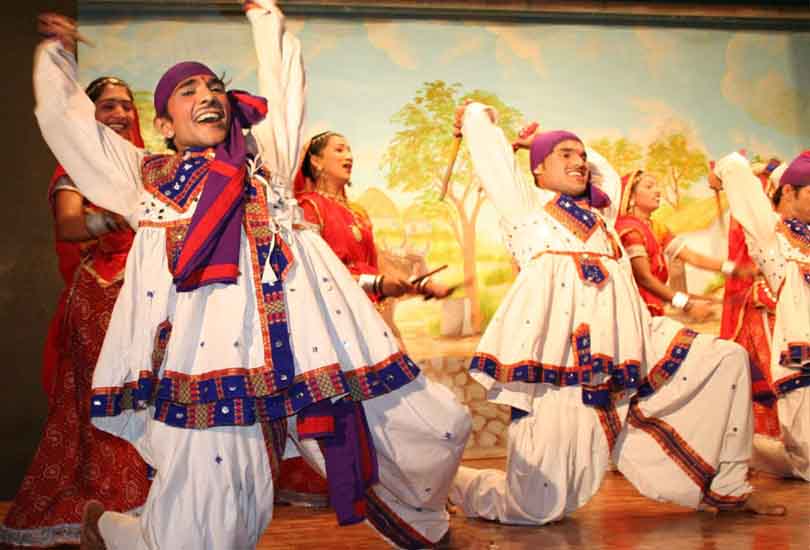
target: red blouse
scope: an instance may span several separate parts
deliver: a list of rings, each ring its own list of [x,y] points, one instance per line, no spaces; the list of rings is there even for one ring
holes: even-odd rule
[[[374,242],[372,224],[366,212],[359,206],[351,203],[342,198],[333,197],[316,191],[300,193],[296,198],[303,209],[305,220],[320,227],[322,237],[338,257],[356,278],[364,274],[377,275],[378,271],[377,251]]]
[[[675,236],[663,226],[654,225],[634,216],[624,215],[617,219],[615,226],[624,247],[629,250],[633,246],[643,246],[649,259],[652,274],[662,283],[666,285],[669,275],[664,251]],[[652,315],[664,315],[664,301],[645,288],[639,287],[639,291],[648,308]]]

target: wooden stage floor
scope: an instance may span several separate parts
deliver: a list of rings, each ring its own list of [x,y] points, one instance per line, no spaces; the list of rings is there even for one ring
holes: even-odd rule
[[[618,473],[608,473],[601,489],[592,501],[573,515],[556,524],[540,527],[517,527],[454,516],[451,521],[451,542],[449,548],[460,550],[608,549],[625,550],[759,550],[810,549],[810,484],[758,475],[752,478],[752,484],[772,501],[784,503],[790,508],[786,517],[757,517],[745,514],[727,513],[715,516],[649,500],[643,497]],[[331,511],[280,506],[275,509],[274,519],[259,543],[258,550],[315,550],[319,549],[372,550],[389,548],[367,526],[361,525],[338,528]],[[473,467],[503,467],[503,460],[470,460],[465,463]],[[5,515],[9,503],[1,503],[0,515]]]

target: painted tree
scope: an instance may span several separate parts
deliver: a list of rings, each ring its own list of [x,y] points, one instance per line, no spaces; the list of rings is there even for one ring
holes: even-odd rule
[[[445,200],[439,201],[442,178],[448,164],[455,110],[460,103],[467,99],[483,102],[496,108],[499,114],[498,122],[511,140],[519,130],[522,118],[520,111],[505,104],[494,94],[479,89],[464,94],[460,83],[448,84],[442,81],[425,82],[416,92],[414,98],[403,106],[390,120],[399,127],[381,160],[381,169],[390,188],[415,194],[417,203],[422,211],[432,219],[449,227],[461,250],[463,265],[465,295],[470,299],[472,328],[477,333],[482,329],[476,269],[476,224],[485,196],[474,173],[467,150],[463,147],[459,154]]]
[[[621,176],[639,168],[643,157],[643,149],[641,145],[623,137],[615,140],[605,137],[590,142],[590,147],[605,157],[608,162],[613,166]]]
[[[687,191],[696,182],[708,175],[708,158],[704,151],[690,146],[687,136],[683,132],[677,131],[662,135],[650,144],[647,151],[646,170],[657,175],[664,191],[663,196],[665,200],[677,210],[679,208],[683,192]]]

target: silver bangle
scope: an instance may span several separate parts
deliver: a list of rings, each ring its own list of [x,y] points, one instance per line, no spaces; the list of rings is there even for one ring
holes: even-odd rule
[[[671,305],[675,308],[681,311],[685,309],[689,302],[689,298],[688,294],[681,292],[676,292],[671,301]]]
[[[375,289],[376,282],[378,277],[374,275],[368,274],[361,274],[358,280],[359,284],[364,291],[370,294],[374,293]]]
[[[417,289],[420,293],[424,293],[426,288],[429,283],[431,278],[430,277],[426,277],[421,281],[417,284]]]
[[[85,225],[88,232],[94,237],[98,237],[109,232],[109,228],[105,214],[101,212],[92,212],[85,215]]]
[[[730,260],[725,260],[722,264],[720,272],[727,276],[732,276],[736,268],[736,263]]]

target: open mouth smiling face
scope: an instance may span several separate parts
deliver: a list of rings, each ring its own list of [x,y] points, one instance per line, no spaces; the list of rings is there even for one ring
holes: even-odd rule
[[[191,77],[178,84],[168,101],[168,118],[164,117],[158,119],[159,129],[165,137],[173,138],[175,145],[180,152],[190,147],[214,147],[226,139],[230,121],[230,106],[226,93],[225,85],[219,78],[208,75],[200,75]]]

